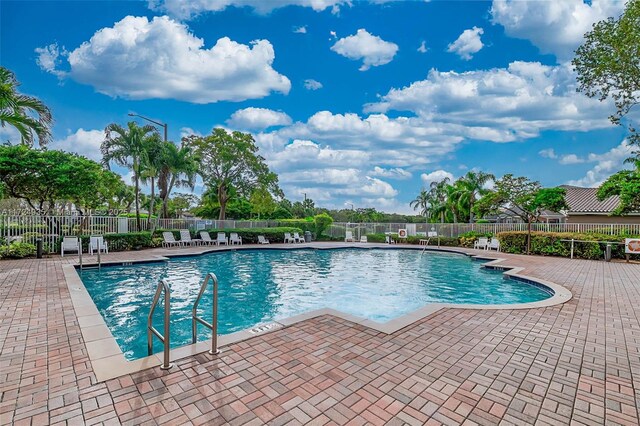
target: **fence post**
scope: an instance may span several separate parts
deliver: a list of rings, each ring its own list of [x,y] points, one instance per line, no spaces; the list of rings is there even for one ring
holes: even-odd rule
[[[571,241],[570,258],[573,259],[574,255],[574,240],[572,237]]]

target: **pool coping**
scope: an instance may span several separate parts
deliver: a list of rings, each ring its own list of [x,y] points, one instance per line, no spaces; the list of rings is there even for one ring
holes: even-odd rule
[[[265,246],[257,245],[235,246],[221,248],[204,247],[200,252],[170,252],[163,255],[151,254],[145,258],[103,262],[102,266],[163,262],[175,257],[185,257],[198,256],[219,251],[281,249],[285,250],[304,249],[346,249],[350,248],[369,249],[403,249],[453,253],[468,256],[474,259],[488,261],[482,267],[501,271],[506,277],[546,287],[553,292],[551,297],[535,302],[512,304],[491,304],[487,305],[469,304],[431,303],[392,320],[382,323],[350,314],[330,308],[322,308],[267,323],[275,325],[266,331],[252,332],[257,326],[218,337],[218,344],[220,348],[287,327],[303,321],[325,315],[334,316],[386,334],[391,334],[429,316],[444,308],[455,309],[503,310],[544,308],[564,303],[572,299],[572,293],[561,285],[542,279],[521,274],[525,267],[513,266],[501,263],[508,259],[499,257],[500,252],[476,254],[457,249],[427,246],[390,245],[373,243],[361,244],[335,244],[310,245],[312,244]],[[90,361],[97,381],[101,382],[162,365],[162,352],[132,361],[127,360],[81,280],[76,264],[63,264],[62,269]],[[208,351],[211,347],[211,338],[199,342],[171,349],[169,358],[173,361]],[[98,266],[94,264],[85,264],[86,267]]]

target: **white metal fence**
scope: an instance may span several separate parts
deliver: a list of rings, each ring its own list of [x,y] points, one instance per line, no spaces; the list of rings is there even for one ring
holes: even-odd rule
[[[81,216],[75,215],[57,216],[23,215],[0,215],[0,244],[15,241],[34,243],[37,238],[42,238],[45,250],[52,252],[56,250],[63,235],[126,233],[156,229],[192,229],[190,230],[271,227],[278,226],[279,221],[240,221],[230,220],[222,221],[203,219],[153,219],[149,222],[143,218],[139,229],[135,218],[107,216]],[[482,224],[396,223],[333,223],[325,233],[334,238],[343,238],[348,229],[357,239],[362,235],[378,233],[397,233],[399,229],[407,229],[409,235],[424,235],[428,232],[437,232],[439,236],[452,237],[471,231],[495,234],[504,231],[527,231],[527,224],[521,223]],[[640,235],[640,224],[556,224],[536,223],[531,226],[536,231],[559,232],[596,232],[608,235],[618,235],[623,234]]]

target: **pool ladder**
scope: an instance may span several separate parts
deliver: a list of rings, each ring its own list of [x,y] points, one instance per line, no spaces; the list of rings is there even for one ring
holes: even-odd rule
[[[220,352],[217,346],[217,334],[218,312],[218,279],[214,273],[208,273],[201,286],[199,293],[194,303],[192,310],[192,342],[194,345],[197,341],[197,324],[199,323],[206,327],[212,331],[212,345],[208,353],[212,355],[218,354]],[[197,307],[210,281],[214,282],[213,283],[212,317],[212,324],[197,315]]]
[[[159,338],[163,345],[163,363],[160,368],[164,370],[171,369],[173,365],[170,361],[170,288],[168,284],[165,280],[161,280],[158,284],[147,320],[147,336],[148,354],[150,357],[153,353],[153,337]],[[218,300],[218,280],[215,274],[209,273],[206,277],[201,286],[199,292],[192,309],[192,342],[194,345],[197,341],[197,324],[199,323],[212,330],[212,345],[208,353],[214,355],[219,353],[217,345],[217,322]],[[197,315],[197,308],[202,297],[210,281],[213,281],[212,324]],[[163,303],[164,313],[163,321],[164,327],[164,335],[159,332],[152,324],[153,315],[163,293],[164,293]]]

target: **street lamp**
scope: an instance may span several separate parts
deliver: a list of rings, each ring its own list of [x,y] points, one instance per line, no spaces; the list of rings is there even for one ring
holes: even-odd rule
[[[155,124],[164,128],[164,141],[166,142],[168,139],[167,135],[168,129],[168,125],[165,123],[159,122],[144,116],[134,113],[128,113],[129,116],[135,116]]]

